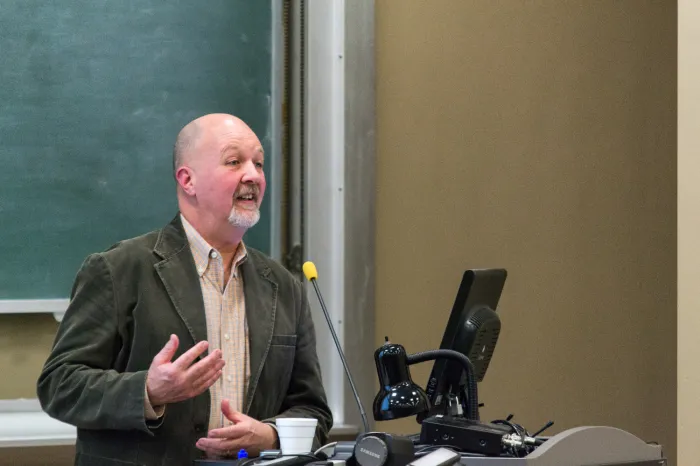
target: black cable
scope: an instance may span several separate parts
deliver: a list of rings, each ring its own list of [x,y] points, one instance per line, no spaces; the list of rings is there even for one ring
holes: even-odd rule
[[[478,399],[477,385],[473,365],[466,355],[453,350],[441,349],[436,350],[431,350],[413,354],[407,356],[408,365],[433,360],[440,358],[451,359],[461,363],[467,375],[467,411],[466,416],[468,420],[479,420]]]
[[[554,422],[550,420],[543,427],[532,435],[532,437],[536,437],[545,430],[552,426],[554,423]]]
[[[491,421],[492,424],[496,424],[505,425],[509,427],[512,433],[520,437],[520,441],[521,445],[514,445],[509,442],[505,442],[504,448],[506,455],[514,457],[523,457],[534,451],[549,439],[537,436],[555,423],[551,420],[542,428],[533,434],[530,434],[528,430],[521,425],[511,421],[515,415],[509,414],[505,420],[499,419]]]
[[[507,425],[514,433],[520,437],[521,444],[520,448],[510,444],[508,448],[513,456],[520,457],[522,453],[523,456],[528,454],[533,450],[530,445],[526,444],[525,438],[530,436],[525,428],[518,424],[512,422],[508,420],[495,420],[491,422],[494,424]],[[512,419],[512,415],[508,417]]]

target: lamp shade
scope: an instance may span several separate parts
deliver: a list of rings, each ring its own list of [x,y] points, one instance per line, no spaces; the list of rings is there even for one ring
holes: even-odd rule
[[[387,342],[375,351],[374,355],[380,386],[379,391],[374,399],[373,408],[374,419],[380,421],[389,420],[416,415],[428,411],[430,407],[430,402],[424,390],[412,381],[408,365],[407,355],[404,346]]]

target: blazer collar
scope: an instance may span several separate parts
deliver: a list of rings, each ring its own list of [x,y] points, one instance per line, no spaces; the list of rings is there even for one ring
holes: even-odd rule
[[[194,261],[179,214],[166,227],[161,230],[153,250],[162,260],[154,266],[163,283],[176,311],[185,324],[195,344],[207,338],[207,330],[203,299]]]
[[[250,367],[251,373],[247,392],[244,403],[244,412],[248,413],[253,402],[259,381],[270,346],[275,325],[278,289],[278,284],[273,280],[269,266],[259,257],[259,252],[249,248],[249,256],[247,261],[241,264],[241,273],[243,277],[246,314],[249,334]]]

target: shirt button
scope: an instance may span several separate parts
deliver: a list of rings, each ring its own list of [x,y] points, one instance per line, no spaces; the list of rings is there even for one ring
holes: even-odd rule
[[[228,377],[227,375],[227,380],[230,382],[232,382],[233,379],[231,375],[229,375]]]
[[[224,336],[225,340],[230,340],[230,338],[229,334],[225,334]]]
[[[215,259],[219,256],[218,255],[216,251],[214,251],[211,253],[211,257]]]

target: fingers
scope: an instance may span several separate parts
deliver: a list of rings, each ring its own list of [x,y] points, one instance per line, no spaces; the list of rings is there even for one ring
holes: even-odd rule
[[[230,405],[230,403],[228,399],[223,399],[221,403],[221,410],[225,417],[229,420],[235,423],[236,422],[232,419],[233,415],[233,410]]]
[[[168,341],[158,354],[153,358],[153,363],[157,365],[161,365],[171,361],[179,345],[179,340],[176,335],[172,334]]]
[[[196,381],[194,385],[195,396],[203,392],[214,384],[222,375],[222,371],[218,370],[212,374],[212,375],[205,379],[203,378]]]
[[[221,360],[215,367],[211,368],[206,372],[200,376],[194,377],[188,374],[187,379],[197,395],[198,394],[206,390],[219,380],[222,375],[222,368],[224,364]]]
[[[196,359],[198,357],[205,352],[208,347],[208,341],[201,341],[181,355],[173,364],[182,370],[187,369]]]
[[[199,439],[196,444],[197,448],[215,456],[223,457],[232,455],[242,447],[234,440],[219,438],[208,438],[204,437]]]
[[[187,369],[187,377],[193,380],[198,378],[205,377],[213,371],[214,372],[223,368],[225,364],[222,358],[222,354],[221,350],[217,349],[210,354]]]
[[[221,374],[222,370],[226,363],[222,360],[218,360],[213,367],[209,367],[206,371],[200,374],[196,375],[192,375],[188,374],[187,376],[192,380],[196,382],[203,381],[208,381],[209,379],[217,374]],[[215,377],[214,381],[219,378]]]
[[[243,421],[249,418],[247,416],[232,408],[229,401],[227,399],[223,399],[221,404],[221,408],[222,412],[226,418],[235,424]]]
[[[235,440],[244,437],[249,431],[248,427],[237,425],[230,426],[214,429],[209,431],[208,437],[214,439],[226,439]]]

